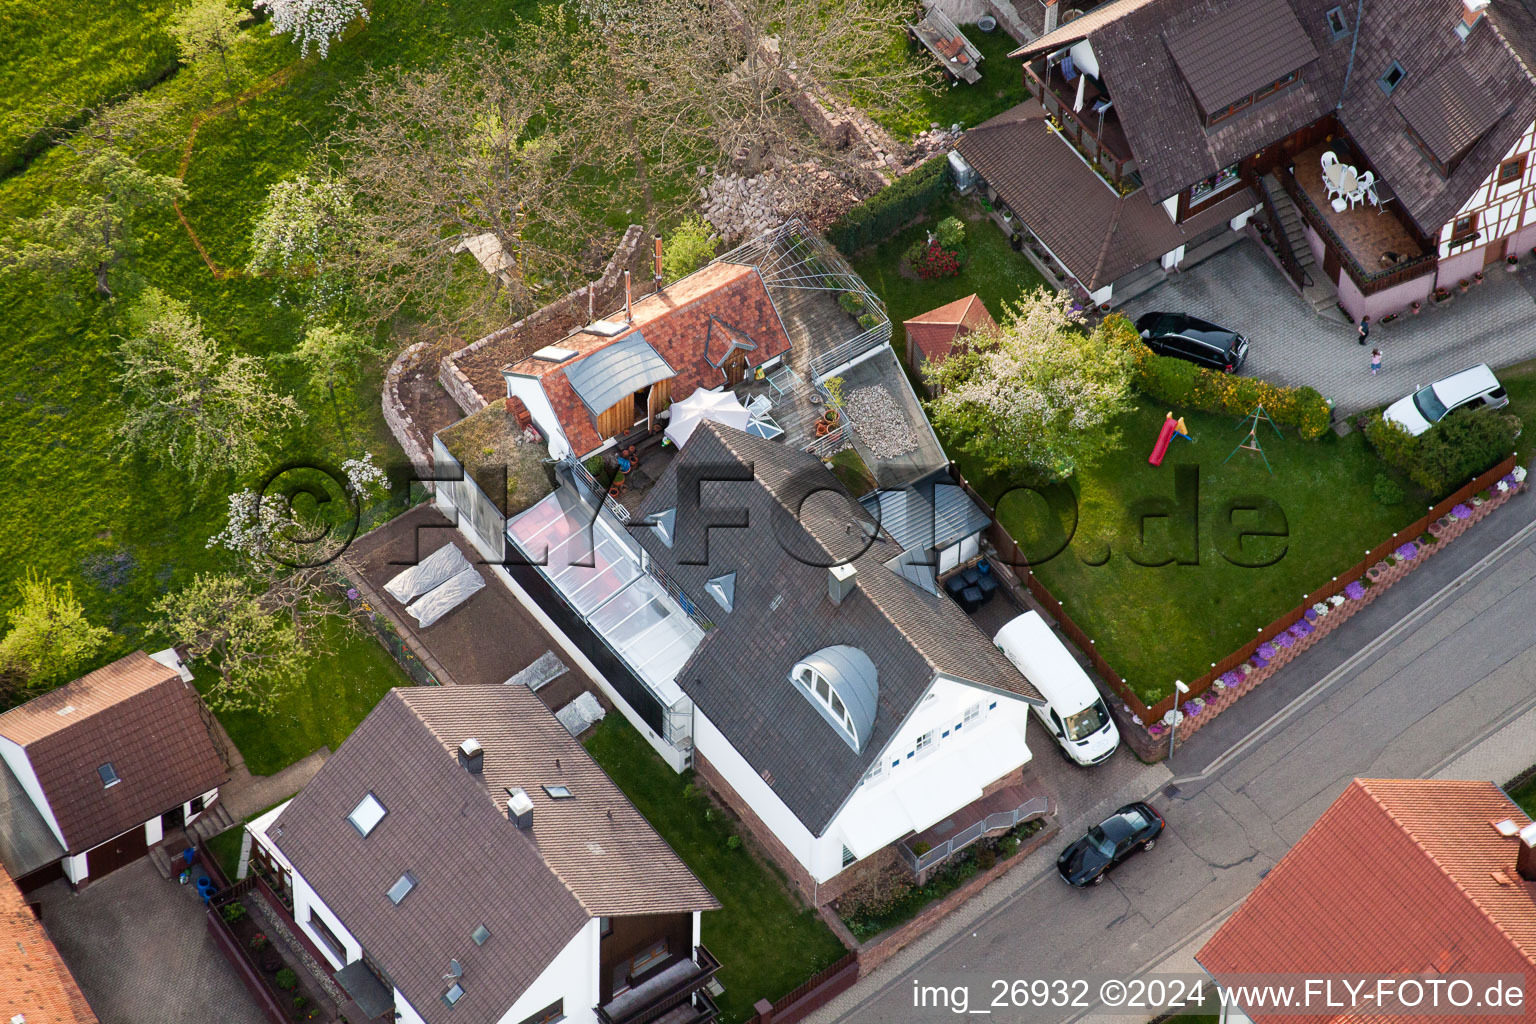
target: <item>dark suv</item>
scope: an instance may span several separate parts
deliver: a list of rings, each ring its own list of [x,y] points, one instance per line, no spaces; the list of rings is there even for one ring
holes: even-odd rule
[[[1135,326],[1144,342],[1157,354],[1185,359],[1207,368],[1230,373],[1237,372],[1242,366],[1248,352],[1248,340],[1239,334],[1204,320],[1183,314],[1150,312],[1137,319]]]

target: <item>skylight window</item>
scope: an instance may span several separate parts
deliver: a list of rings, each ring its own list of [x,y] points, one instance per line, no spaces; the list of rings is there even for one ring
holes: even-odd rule
[[[1400,84],[1406,74],[1405,70],[1400,63],[1394,60],[1378,80],[1378,85],[1386,95],[1391,95]]]
[[[1349,35],[1349,27],[1343,14],[1342,8],[1337,6],[1329,9],[1326,13],[1326,18],[1331,35],[1336,40]]]
[[[363,837],[367,837],[387,814],[387,810],[372,792],[369,792],[359,803],[348,816],[348,820],[358,831]]]
[[[121,781],[112,763],[109,762],[100,766],[97,770],[105,788],[109,788],[117,784]]]
[[[488,940],[491,934],[486,926],[482,924],[476,927],[472,933],[472,938],[477,946],[482,945]]]
[[[413,890],[417,883],[417,879],[410,871],[406,871],[388,891],[388,896],[392,903],[398,906],[409,892]]]
[[[466,994],[462,984],[455,982],[442,997],[443,1001],[447,1006],[452,1007]]]
[[[723,609],[728,612],[733,610],[736,574],[732,572],[709,580],[706,584],[706,590]]]
[[[556,800],[572,799],[574,796],[573,792],[565,785],[558,784],[556,785],[544,785],[543,788],[549,797]]]

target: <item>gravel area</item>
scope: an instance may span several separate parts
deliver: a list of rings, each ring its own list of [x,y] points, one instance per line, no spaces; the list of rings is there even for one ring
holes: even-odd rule
[[[858,433],[873,454],[880,458],[891,458],[916,450],[917,440],[899,405],[885,386],[875,385],[853,390],[844,399],[844,408]]]

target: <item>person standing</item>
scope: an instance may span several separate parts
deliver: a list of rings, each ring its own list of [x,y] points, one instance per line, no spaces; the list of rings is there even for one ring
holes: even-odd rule
[[[1372,375],[1376,375],[1380,370],[1382,362],[1382,354],[1380,348],[1373,348],[1371,355],[1371,371]]]
[[[1363,316],[1359,322],[1357,329],[1359,345],[1363,346],[1367,343],[1367,339],[1369,334],[1369,316]]]

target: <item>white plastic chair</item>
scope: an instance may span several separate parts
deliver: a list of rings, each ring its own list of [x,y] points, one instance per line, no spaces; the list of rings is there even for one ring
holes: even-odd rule
[[[1367,170],[1360,175],[1357,186],[1357,196],[1372,205],[1379,207],[1380,201],[1375,189],[1376,180],[1374,172]]]
[[[1322,169],[1322,177],[1329,199],[1340,197],[1343,191],[1340,184],[1343,170],[1336,157],[1332,152],[1327,152],[1323,154]]]

